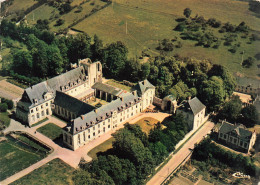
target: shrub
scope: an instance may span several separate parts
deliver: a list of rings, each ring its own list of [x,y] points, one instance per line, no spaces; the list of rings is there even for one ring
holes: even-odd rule
[[[1,102],[4,103],[6,103],[8,107],[8,109],[12,109],[13,107],[13,102],[14,101],[3,98],[1,98]]]
[[[250,68],[253,64],[254,63],[254,59],[251,57],[246,58],[248,59],[243,60],[242,65],[242,66],[246,68]]]
[[[0,111],[2,112],[6,112],[8,108],[8,105],[5,103],[1,103],[0,106]]]

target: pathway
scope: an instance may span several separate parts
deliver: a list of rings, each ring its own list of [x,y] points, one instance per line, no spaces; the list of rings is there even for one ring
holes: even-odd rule
[[[207,121],[200,129],[200,130],[187,141],[178,152],[174,154],[167,164],[162,167],[148,182],[147,185],[158,185],[162,183],[168,176],[169,174],[177,168],[179,164],[181,164],[184,159],[192,152],[189,150],[194,148],[194,144],[197,143],[202,140],[205,135],[214,127],[214,123]]]

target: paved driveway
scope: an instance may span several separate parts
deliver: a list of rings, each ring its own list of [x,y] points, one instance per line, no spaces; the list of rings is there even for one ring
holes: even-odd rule
[[[191,151],[189,150],[194,148],[194,144],[202,140],[205,135],[214,127],[214,123],[213,123],[209,121],[202,126],[198,132],[189,139],[177,153],[173,155],[173,156],[165,166],[150,179],[150,181],[148,181],[147,185],[160,185],[176,167],[189,155]]]

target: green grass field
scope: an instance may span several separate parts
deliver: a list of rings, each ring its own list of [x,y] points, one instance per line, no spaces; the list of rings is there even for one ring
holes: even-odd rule
[[[54,18],[55,15],[60,13],[59,12],[57,9],[46,4],[45,4],[41,6],[31,12],[26,16],[26,21],[27,19],[28,24],[36,24],[37,20],[42,19],[42,20],[45,19],[49,20],[52,16]]]
[[[87,14],[89,14],[92,10],[92,9],[97,7],[100,6],[104,6],[106,3],[100,0],[95,0],[83,4],[82,6],[81,4],[82,10],[81,12],[77,12],[77,8],[74,9],[68,13],[63,15],[60,17],[58,18],[65,20],[65,23],[63,25],[59,26],[53,26],[56,24],[56,20],[50,23],[51,30],[54,31],[58,31],[59,29],[63,29],[67,27],[73,23],[73,22],[78,20],[78,19],[82,18]],[[94,5],[92,5],[90,4],[94,2]]]
[[[112,143],[114,140],[113,136],[112,138],[111,138],[107,140],[101,144],[97,146],[88,152],[88,154],[92,159],[96,159],[97,157],[97,153],[102,152],[108,151],[107,150],[112,148]]]
[[[55,159],[36,170],[18,180],[10,184],[16,185],[31,184],[42,184],[55,185],[53,184],[62,185],[73,184],[72,181],[72,175],[75,170],[69,166],[59,159]]]
[[[129,58],[134,58],[141,55],[141,53],[144,49],[148,54],[159,55],[160,52],[155,49],[158,45],[159,41],[165,38],[171,39],[176,36],[179,37],[180,33],[172,30],[178,23],[174,20],[177,18],[183,17],[183,10],[187,7],[191,8],[193,17],[197,14],[204,16],[206,19],[214,17],[224,23],[229,22],[236,25],[243,21],[244,21],[253,29],[260,30],[260,19],[256,18],[248,9],[247,2],[227,0],[215,0],[209,1],[203,0],[193,1],[195,0],[174,1],[166,0],[163,3],[155,0],[143,1],[131,0],[117,0],[120,4],[115,3],[81,22],[74,27],[74,28],[85,32],[92,36],[96,34],[106,43],[114,42],[119,40],[125,43],[129,50]],[[183,45],[181,49],[176,49],[168,54],[173,54],[177,53],[184,57],[191,57],[199,59],[208,59],[214,63],[224,65],[232,72],[238,72],[246,74],[246,76],[257,77],[258,73],[257,65],[260,64],[260,61],[256,61],[252,68],[246,69],[241,66],[242,55],[239,53],[245,50],[244,59],[249,56],[253,56],[260,51],[259,47],[260,43],[259,40],[250,44],[240,38],[236,41],[242,43],[235,54],[230,53],[227,47],[222,44],[218,49],[198,47],[194,46],[196,42],[177,38]],[[126,32],[126,21],[127,23],[127,35]],[[218,32],[217,28],[214,32]]]
[[[17,144],[14,140],[6,139],[8,140],[0,142],[0,167],[1,165],[0,172],[0,180],[3,180],[10,176],[35,163],[41,159],[43,158],[43,156],[35,153],[29,149],[21,146]]]
[[[11,6],[9,6],[7,11],[10,12],[15,12],[19,10],[25,10],[33,5],[37,3],[37,1],[33,0],[14,0]]]
[[[37,129],[37,131],[48,137],[53,140],[59,137],[62,133],[62,129],[56,125],[52,123],[49,123]]]

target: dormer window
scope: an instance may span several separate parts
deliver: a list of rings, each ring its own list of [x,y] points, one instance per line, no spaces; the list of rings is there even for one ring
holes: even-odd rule
[[[36,105],[38,102],[38,101],[39,100],[35,99],[33,100]]]

